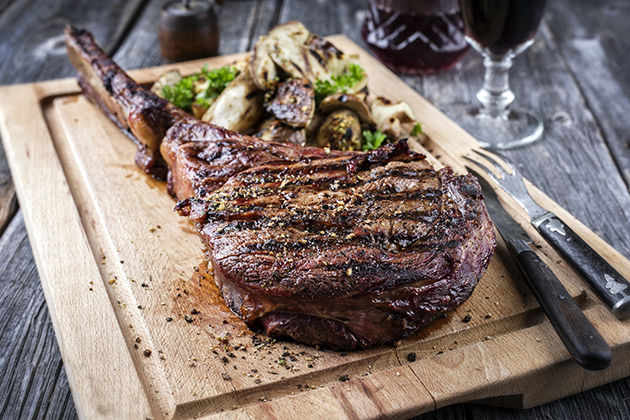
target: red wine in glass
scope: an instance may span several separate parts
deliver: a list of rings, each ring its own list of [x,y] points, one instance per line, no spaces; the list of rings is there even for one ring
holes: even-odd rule
[[[375,56],[388,67],[396,72],[414,75],[435,73],[440,70],[447,70],[454,66],[468,49],[469,45],[465,38],[463,21],[457,0],[370,0],[362,28],[362,36]]]
[[[503,56],[514,52],[534,38],[545,8],[546,0],[460,0],[461,7],[467,36],[473,40],[483,51],[496,56]]]
[[[484,56],[485,75],[483,88],[476,94],[482,106],[451,110],[446,113],[478,140],[482,146],[489,148],[506,149],[528,144],[539,139],[543,131],[542,121],[533,112],[509,106],[515,99],[514,93],[509,89],[509,79],[508,72],[512,65],[512,58],[523,51],[532,44],[544,11],[546,0],[459,0],[465,27],[467,41]]]

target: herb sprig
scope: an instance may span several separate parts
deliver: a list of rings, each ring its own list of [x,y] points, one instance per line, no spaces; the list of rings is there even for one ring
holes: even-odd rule
[[[191,112],[194,95],[194,82],[198,80],[198,75],[191,75],[184,78],[174,85],[167,85],[162,88],[162,96],[179,108],[187,112]]]
[[[204,107],[208,108],[231,82],[237,77],[238,71],[235,67],[227,66],[209,71],[207,63],[200,72],[185,77],[173,86],[164,86],[162,90],[162,95],[173,104],[187,112],[191,112],[193,103],[199,104]],[[195,83],[198,81],[208,85],[200,92],[195,95]]]
[[[346,92],[362,80],[365,76],[365,72],[362,67],[352,62],[345,73],[337,76],[331,76],[331,80],[323,80],[317,79],[315,89],[315,97],[318,104],[325,98],[338,92]]]
[[[418,137],[421,133],[422,135],[422,128],[420,123],[416,123],[410,133],[411,136]]]
[[[207,63],[202,70],[203,77],[208,83],[208,87],[196,96],[196,102],[206,107],[209,107],[230,83],[235,79],[238,74],[237,68],[231,66],[227,66],[208,71]]]
[[[379,130],[374,131],[376,132],[367,131],[367,130],[362,132],[364,143],[362,147],[362,151],[368,151],[375,150],[382,145],[387,138],[387,136]]]

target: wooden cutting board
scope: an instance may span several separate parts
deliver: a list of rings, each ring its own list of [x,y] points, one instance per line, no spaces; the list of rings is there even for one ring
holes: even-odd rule
[[[188,221],[175,213],[164,184],[149,178],[134,165],[135,145],[82,96],[74,79],[0,87],[0,129],[76,406],[81,418],[245,418],[406,418],[450,404],[468,401],[527,408],[629,376],[630,323],[617,321],[526,222],[526,215],[501,193],[511,211],[533,237],[539,255],[550,266],[613,349],[612,367],[596,373],[584,370],[571,359],[520,276],[500,237],[494,258],[471,298],[451,314],[411,337],[391,345],[356,351],[340,352],[282,341],[273,341],[247,330],[240,319],[225,307],[203,262],[201,244]],[[463,174],[461,157],[477,144],[475,140],[349,39],[337,35],[330,40],[343,51],[360,54],[373,94],[408,102],[417,114],[427,137],[423,145],[437,165],[446,164]],[[556,212],[629,279],[630,262],[532,186],[532,193],[540,204]],[[243,55],[238,55],[129,72],[140,83],[149,83],[167,69],[178,68],[184,73],[196,72],[207,61],[212,68],[224,65]]]

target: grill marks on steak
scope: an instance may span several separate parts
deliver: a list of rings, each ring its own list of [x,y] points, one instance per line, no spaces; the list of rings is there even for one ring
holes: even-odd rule
[[[319,159],[340,156],[356,156],[357,152],[324,151],[323,149],[311,147],[303,147],[288,143],[280,143],[270,142],[231,131],[203,122],[182,120],[174,124],[167,132],[161,146],[161,153],[169,167],[168,188],[170,194],[181,200],[194,196],[202,197],[222,186],[231,177],[249,168],[272,162],[281,162],[285,165],[291,162],[308,162]]]
[[[177,209],[195,223],[215,269],[215,277],[228,303],[250,326],[262,325],[270,335],[286,335],[311,344],[326,344],[342,348],[366,347],[401,338],[452,309],[468,297],[488,263],[494,247],[492,228],[481,202],[480,188],[473,177],[455,177],[450,169],[434,170],[422,156],[408,151],[406,143],[400,142],[371,153],[354,156],[339,156],[298,163],[272,162],[246,170],[232,177],[222,188],[201,198],[195,197],[179,202]]]

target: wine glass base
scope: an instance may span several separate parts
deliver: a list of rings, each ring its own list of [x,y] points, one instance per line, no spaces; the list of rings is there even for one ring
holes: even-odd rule
[[[466,131],[478,140],[482,147],[492,149],[509,149],[532,143],[541,138],[543,131],[543,125],[541,119],[530,111],[517,108],[509,108],[505,114],[495,117],[483,112],[480,107],[468,107],[451,108],[444,112]]]

